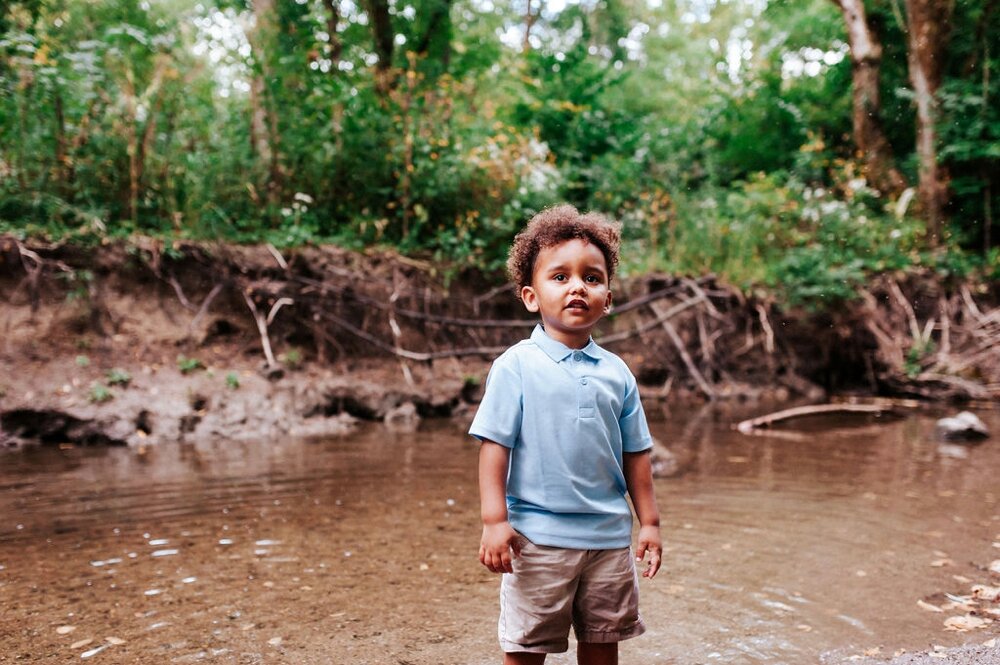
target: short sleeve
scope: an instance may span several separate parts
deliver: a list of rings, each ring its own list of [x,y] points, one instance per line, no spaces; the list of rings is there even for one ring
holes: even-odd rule
[[[622,451],[628,453],[641,452],[652,447],[653,443],[639,395],[637,383],[634,377],[628,371],[628,377],[626,393],[621,414],[619,418],[619,424],[622,437]]]
[[[494,363],[487,377],[484,395],[469,431],[470,434],[481,441],[486,440],[497,443],[509,448],[513,448],[520,432],[523,409],[523,395],[519,364],[515,355],[508,352],[499,357]]]

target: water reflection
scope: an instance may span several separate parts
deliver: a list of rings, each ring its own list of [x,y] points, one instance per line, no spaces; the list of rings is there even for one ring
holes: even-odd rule
[[[40,663],[87,657],[102,662],[192,662],[495,663],[496,583],[474,560],[479,531],[475,449],[460,424],[436,423],[409,435],[366,426],[349,438],[324,441],[208,442],[147,449],[29,449],[0,456],[0,652]],[[622,663],[760,662],[779,663],[816,662],[880,645],[886,649],[961,642],[966,637],[942,631],[943,617],[917,607],[918,600],[947,592],[964,594],[997,552],[992,543],[1000,540],[996,476],[1000,455],[996,441],[951,451],[933,439],[933,418],[918,413],[896,421],[831,420],[804,423],[789,436],[744,437],[730,429],[746,412],[705,408],[683,417],[651,408],[654,434],[678,455],[679,474],[656,482],[668,541],[665,573],[643,588],[643,606],[650,632],[622,649]],[[982,414],[993,432],[1000,432],[1000,417]],[[574,662],[568,655],[549,662]]]

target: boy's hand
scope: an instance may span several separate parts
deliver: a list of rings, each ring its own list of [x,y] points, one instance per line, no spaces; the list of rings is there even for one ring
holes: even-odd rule
[[[641,576],[652,579],[660,569],[661,563],[662,545],[661,540],[660,531],[658,526],[642,526],[639,531],[637,543],[636,558],[636,562],[642,562],[647,552],[651,555],[646,568],[643,572]]]
[[[489,570],[494,573],[513,573],[512,560],[520,555],[520,535],[513,529],[507,520],[496,524],[490,524],[484,525],[479,555],[480,562]]]

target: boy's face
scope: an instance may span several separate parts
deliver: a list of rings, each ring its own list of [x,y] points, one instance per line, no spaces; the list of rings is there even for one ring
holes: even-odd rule
[[[599,320],[610,311],[612,299],[605,256],[597,246],[583,239],[574,238],[542,249],[536,257],[531,285],[521,288],[521,298],[529,312],[540,312],[546,334],[572,348],[581,348],[587,344],[592,330]]]

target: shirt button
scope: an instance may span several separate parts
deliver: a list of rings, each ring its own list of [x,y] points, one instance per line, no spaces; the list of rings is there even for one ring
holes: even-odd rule
[[[580,361],[582,358],[582,354],[576,351],[573,355],[573,360],[576,361]]]
[[[587,385],[588,383],[588,379],[585,377],[580,379],[580,381],[582,385]]]

